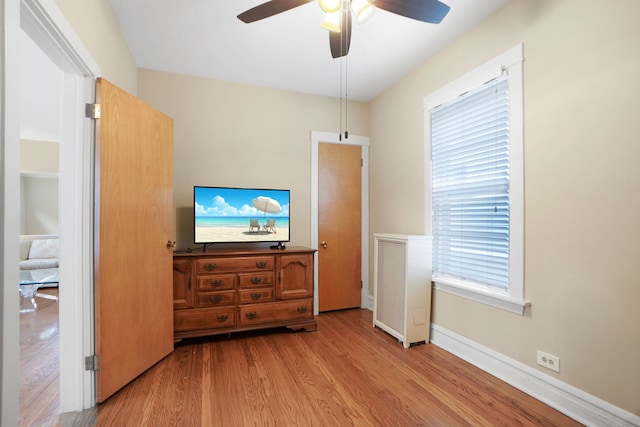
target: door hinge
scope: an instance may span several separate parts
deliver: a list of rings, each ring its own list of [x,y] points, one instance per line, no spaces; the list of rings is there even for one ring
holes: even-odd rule
[[[361,279],[361,290],[363,287],[363,282]]]
[[[98,371],[99,369],[99,359],[97,355],[91,355],[93,356],[89,356],[85,357],[85,371]]]
[[[361,167],[365,166],[364,165],[364,162],[362,158],[361,159]]]
[[[85,113],[87,118],[95,119],[99,119],[101,115],[101,105],[97,103],[91,104],[87,103],[86,106]]]

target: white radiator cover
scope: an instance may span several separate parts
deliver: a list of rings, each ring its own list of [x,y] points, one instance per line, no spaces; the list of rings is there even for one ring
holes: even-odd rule
[[[374,238],[374,299],[373,324],[398,339],[406,349],[413,343],[429,342],[431,309],[432,241],[431,236],[419,235],[404,235],[375,233]]]

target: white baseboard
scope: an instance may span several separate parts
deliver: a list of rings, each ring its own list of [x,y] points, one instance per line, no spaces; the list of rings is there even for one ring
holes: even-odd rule
[[[371,310],[369,311],[373,311],[373,306],[374,300],[372,295],[369,295],[367,299],[366,298],[366,303],[367,305],[360,308]]]
[[[548,375],[448,330],[435,324],[431,324],[431,343],[457,356],[526,393],[581,423],[587,426],[605,426],[636,427],[640,426],[640,417],[624,410]]]

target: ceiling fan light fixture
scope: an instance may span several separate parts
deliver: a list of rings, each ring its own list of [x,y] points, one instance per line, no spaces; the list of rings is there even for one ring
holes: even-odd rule
[[[319,5],[324,12],[328,13],[332,13],[338,11],[341,7],[342,0],[318,0]]]
[[[325,29],[332,32],[341,33],[341,14],[339,10],[338,11],[326,14],[324,19],[321,24],[321,28]]]
[[[370,19],[373,14],[375,10],[375,6],[371,2],[367,0],[351,0],[351,7],[356,17],[356,21],[358,24],[362,24],[366,22]]]

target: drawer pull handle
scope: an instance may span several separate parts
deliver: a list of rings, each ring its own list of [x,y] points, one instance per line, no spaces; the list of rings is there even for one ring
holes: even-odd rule
[[[227,315],[217,315],[216,319],[221,322],[223,322],[227,320],[228,320],[229,316]]]
[[[223,283],[223,281],[221,280],[210,280],[209,282],[211,286],[218,287],[216,286],[221,286]]]
[[[261,268],[261,269],[266,267],[267,266],[267,262],[256,262],[256,266],[257,268]]]
[[[262,294],[260,293],[252,293],[250,294],[251,298],[251,299],[255,300],[259,300],[262,296]]]
[[[298,307],[297,310],[300,313],[305,313],[307,311],[307,307],[305,306],[300,306],[302,307]]]
[[[214,264],[205,264],[205,270],[209,271],[214,270],[218,267],[217,266],[214,262]]]
[[[245,313],[245,316],[249,319],[254,319],[256,317],[257,313],[255,312],[249,312]]]
[[[252,284],[258,284],[262,282],[262,278],[260,277],[255,277],[257,278],[253,278],[250,280]]]
[[[220,303],[218,302],[222,301],[222,296],[218,296],[220,295],[216,296],[211,296],[210,298],[211,302],[216,303]]]

